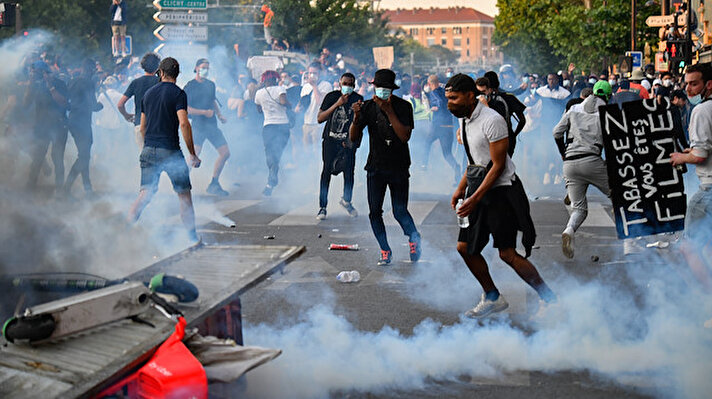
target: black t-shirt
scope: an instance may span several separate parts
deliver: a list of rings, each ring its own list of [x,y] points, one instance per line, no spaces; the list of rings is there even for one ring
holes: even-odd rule
[[[72,80],[69,86],[70,109],[69,118],[71,122],[91,122],[91,116],[93,111],[96,106],[95,82],[89,77],[80,75]]]
[[[180,149],[178,136],[179,122],[177,114],[178,110],[187,110],[187,98],[186,93],[173,83],[169,82],[161,82],[148,90],[145,94],[142,103],[142,110],[146,117],[145,146],[155,147],[176,150]]]
[[[370,150],[365,170],[370,171],[382,171],[386,170],[407,171],[410,165],[410,157],[408,144],[401,141],[397,136],[386,115],[372,99],[363,103],[359,120],[359,127],[368,126]],[[401,123],[410,128],[414,128],[413,110],[411,103],[396,96],[391,96],[392,106],[396,115]]]
[[[204,110],[211,110],[215,108],[216,92],[215,84],[211,81],[206,79],[202,83],[197,81],[195,78],[186,84],[184,90],[188,98],[188,104],[193,108]],[[192,121],[194,125],[204,125],[208,124],[217,125],[215,112],[212,117],[209,118],[201,115],[191,115]]]
[[[438,110],[434,112],[432,122],[434,126],[450,126],[454,125],[453,117],[447,107],[448,100],[445,95],[445,91],[441,86],[432,91],[427,94],[429,103],[431,108],[434,107],[438,107]]]
[[[140,118],[142,110],[141,107],[142,100],[147,90],[159,83],[159,78],[154,75],[144,75],[132,81],[129,85],[124,94],[128,98],[134,97],[135,111],[135,116],[134,123],[136,126],[140,125]]]
[[[349,136],[349,131],[354,115],[352,108],[352,104],[363,100],[362,96],[354,92],[348,96],[347,103],[337,108],[329,117],[326,121],[322,138],[325,139],[328,137],[337,140],[346,140]],[[327,110],[338,101],[342,94],[340,90],[336,90],[329,93],[325,96],[320,108],[321,112]]]

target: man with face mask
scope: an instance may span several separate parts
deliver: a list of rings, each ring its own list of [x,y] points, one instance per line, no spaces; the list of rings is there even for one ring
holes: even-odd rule
[[[708,291],[712,288],[712,276],[705,261],[705,252],[709,251],[712,240],[712,184],[712,66],[708,63],[688,66],[685,75],[686,90],[690,103],[697,103],[691,114],[689,126],[690,148],[685,149],[683,153],[671,153],[671,161],[672,165],[695,164],[696,173],[700,181],[699,190],[689,201],[685,221],[685,229],[682,249],[690,267],[697,277],[705,286]],[[712,327],[712,319],[704,324]]]
[[[487,262],[481,253],[493,235],[494,247],[498,249],[500,258],[513,268],[521,278],[536,290],[542,300],[547,303],[555,303],[556,297],[530,262],[515,251],[518,231],[523,233],[522,241],[528,258],[535,240],[535,229],[529,213],[529,204],[522,185],[515,173],[515,166],[508,154],[508,133],[505,121],[497,112],[479,103],[477,97],[480,93],[477,89],[474,81],[468,76],[459,73],[449,80],[445,88],[448,101],[448,108],[455,117],[462,118],[461,133],[469,163],[467,172],[462,178],[451,199],[451,204],[460,218],[469,218],[469,226],[460,229],[457,245],[457,250],[484,291],[478,304],[464,314],[468,317],[479,318],[505,310],[509,305],[496,287],[489,273]],[[464,201],[456,208],[460,200]]]
[[[363,100],[362,96],[354,92],[355,86],[355,76],[350,73],[344,73],[340,79],[340,90],[336,90],[327,94],[322,102],[318,116],[318,123],[326,122],[322,137],[322,155],[323,163],[320,182],[319,209],[317,219],[322,220],[326,218],[327,213],[328,191],[332,174],[344,173],[344,186],[343,195],[340,203],[352,217],[356,217],[358,213],[351,203],[354,183],[355,154],[358,143],[354,144],[349,139],[349,131],[354,115],[352,105]]]
[[[207,193],[220,196],[226,196],[230,194],[220,186],[219,178],[225,164],[230,156],[230,152],[225,138],[222,132],[218,127],[216,117],[224,124],[228,120],[220,113],[220,106],[216,98],[216,88],[215,83],[207,78],[209,73],[209,60],[202,58],[196,62],[195,70],[195,78],[187,83],[184,90],[188,98],[188,112],[192,119],[192,124],[194,132],[194,143],[197,155],[199,155],[206,138],[214,147],[219,155],[214,164],[212,179],[206,190]]]
[[[598,108],[604,105],[610,99],[612,91],[608,82],[601,80],[596,83],[593,88],[593,95],[587,97],[579,104],[573,105],[563,116],[553,130],[554,139],[564,162],[563,170],[566,183],[567,194],[573,209],[570,215],[566,228],[562,234],[562,249],[565,256],[569,258],[574,258],[574,234],[587,217],[587,200],[586,195],[589,185],[595,185],[605,196],[610,196],[610,191],[605,161],[601,157],[603,146],[602,130],[600,124]],[[568,145],[565,145],[564,133],[567,133]]]
[[[375,88],[373,98],[365,102],[360,101],[353,104],[354,118],[350,130],[350,140],[354,143],[360,143],[364,128],[368,125],[369,139],[369,153],[366,167],[369,210],[369,218],[372,229],[381,249],[378,265],[384,266],[390,264],[392,259],[392,252],[387,240],[382,208],[386,190],[390,189],[393,215],[409,239],[410,259],[413,263],[419,260],[421,253],[421,237],[408,210],[410,153],[408,145],[414,125],[412,107],[409,102],[392,95],[392,91],[399,88],[395,83],[395,73],[387,68],[376,71],[372,83]]]

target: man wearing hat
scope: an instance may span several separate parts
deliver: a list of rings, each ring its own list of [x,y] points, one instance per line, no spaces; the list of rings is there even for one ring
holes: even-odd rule
[[[642,87],[641,82],[645,77],[643,71],[639,69],[635,69],[631,74],[630,81],[630,86],[629,90],[632,92],[637,93],[641,99],[649,99],[650,97],[648,90],[643,86]]]
[[[209,71],[209,60],[202,58],[196,62],[194,79],[188,82],[184,88],[188,98],[188,113],[191,117],[194,135],[194,145],[198,156],[206,139],[212,144],[218,153],[213,170],[212,179],[206,191],[210,194],[225,196],[230,194],[222,188],[218,180],[230,153],[225,137],[217,125],[216,116],[224,124],[228,120],[220,113],[220,108],[215,95],[216,91],[214,82],[207,78]]]
[[[529,203],[521,183],[515,173],[515,166],[508,154],[508,134],[506,122],[496,111],[479,103],[477,98],[480,94],[473,79],[465,74],[457,74],[450,79],[445,87],[449,110],[456,118],[462,118],[461,133],[468,161],[468,167],[451,199],[451,204],[459,217],[468,218],[469,226],[460,229],[457,245],[457,250],[484,291],[478,304],[464,314],[469,317],[478,318],[505,310],[509,305],[496,287],[488,270],[487,262],[481,253],[492,236],[500,258],[516,271],[521,278],[536,290],[543,302],[551,303],[556,301],[556,297],[543,280],[532,263],[515,251],[518,231],[522,231],[522,242],[528,258],[535,241],[535,230],[529,211]],[[456,208],[460,200],[464,201]]]
[[[409,192],[409,176],[410,157],[408,143],[414,126],[413,111],[410,102],[393,95],[393,90],[400,88],[395,83],[395,73],[388,69],[380,69],[375,73],[373,82],[375,96],[366,102],[359,101],[353,104],[354,118],[349,132],[351,142],[356,143],[360,142],[364,128],[368,126],[370,148],[366,166],[369,215],[371,226],[381,249],[378,265],[388,265],[392,259],[392,252],[387,240],[382,208],[385,196],[386,188],[390,189],[393,212],[394,216],[409,239],[410,259],[415,263],[421,256],[421,237],[407,208]]]

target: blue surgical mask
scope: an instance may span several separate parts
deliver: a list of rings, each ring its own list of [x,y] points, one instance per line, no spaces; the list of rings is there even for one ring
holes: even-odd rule
[[[349,95],[354,92],[354,87],[348,86],[341,86],[341,93],[344,95]]]
[[[388,100],[392,92],[392,89],[385,88],[381,88],[377,87],[376,89],[375,87],[375,95],[382,100]]]
[[[701,103],[702,102],[702,98],[701,94],[698,94],[690,98],[688,95],[688,101],[693,105],[697,105]]]
[[[608,81],[611,86],[615,86],[617,84],[617,80],[615,79],[609,79]]]
[[[205,78],[207,77],[209,73],[209,69],[205,68],[202,68],[198,70],[198,73],[201,78]]]
[[[451,78],[453,75],[453,73],[451,72],[447,72],[446,75],[447,78]]]
[[[531,94],[534,94],[536,92],[536,88],[531,88],[530,90]]]
[[[590,78],[588,82],[591,84],[595,84],[597,81],[596,79],[592,78]]]

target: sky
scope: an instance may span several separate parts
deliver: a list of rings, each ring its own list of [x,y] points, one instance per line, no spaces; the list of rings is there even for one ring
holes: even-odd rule
[[[433,7],[440,8],[456,6],[468,7],[472,8],[491,16],[497,15],[496,0],[414,0],[380,0],[380,9],[411,8],[428,8]]]

